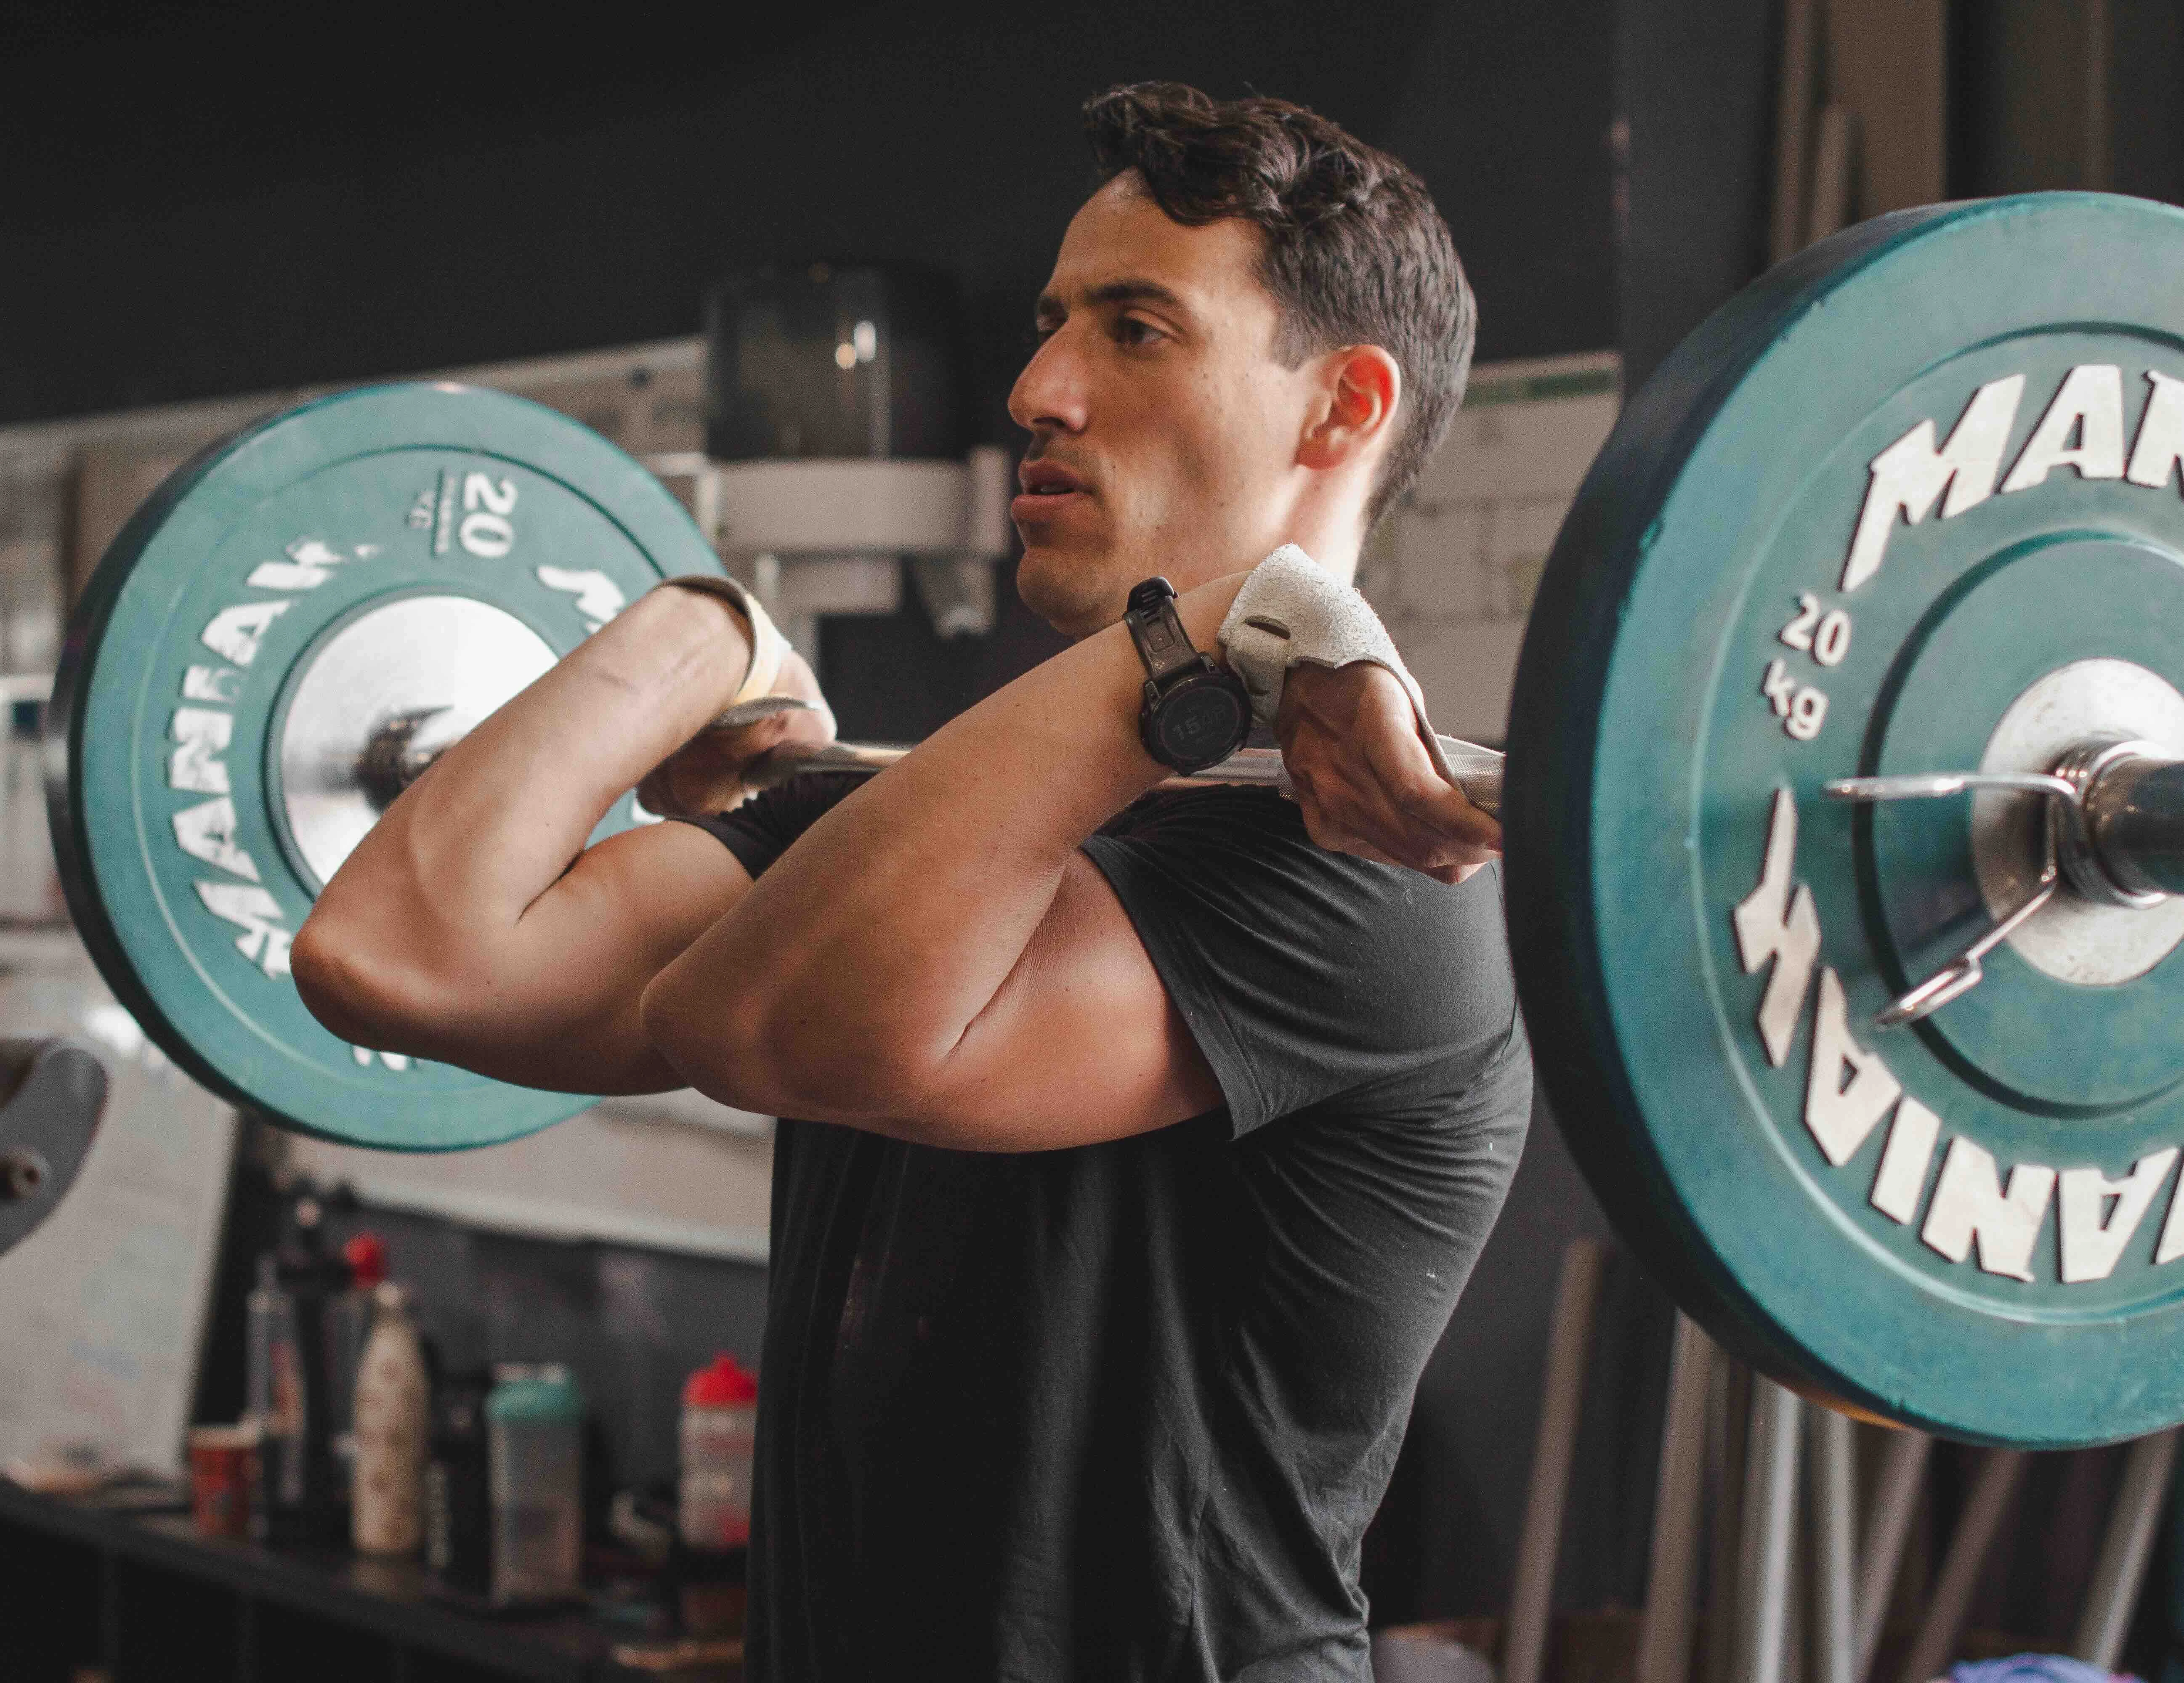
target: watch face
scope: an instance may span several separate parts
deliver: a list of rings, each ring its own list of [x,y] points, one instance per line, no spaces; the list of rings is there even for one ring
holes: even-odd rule
[[[1156,727],[1164,761],[1179,767],[1199,767],[1214,763],[1234,750],[1248,731],[1249,713],[1240,689],[1217,681],[1190,684],[1167,698],[1157,711]]]

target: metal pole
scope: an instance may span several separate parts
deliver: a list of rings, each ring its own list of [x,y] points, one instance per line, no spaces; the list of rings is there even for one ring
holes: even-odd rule
[[[1814,97],[1816,46],[1820,8],[1816,0],[1784,0],[1780,82],[1778,92],[1775,191],[1772,209],[1770,247],[1772,261],[1780,262],[1800,248],[1807,220],[1805,195]]]
[[[1819,109],[1808,204],[1807,243],[1816,242],[1848,225],[1855,185],[1859,128],[1857,113],[1847,106],[1830,103]]]
[[[1877,1480],[1860,1553],[1860,1569],[1854,1603],[1856,1633],[1854,1675],[1862,1680],[1869,1675],[1920,1493],[1933,1441],[1925,1434],[1907,1429],[1892,1434]]]
[[[1820,1405],[1808,1405],[1807,1411],[1812,1430],[1812,1501],[1816,1623],[1814,1683],[1857,1683],[1854,1603],[1855,1498],[1855,1447],[1853,1424],[1848,1417]]]
[[[1929,1683],[1947,1668],[1951,1650],[1958,1639],[1978,1574],[2025,1464],[2023,1452],[1997,1449],[1986,1452],[1966,1508],[1951,1541],[1929,1608],[1899,1675],[1902,1683]]]
[[[1739,1683],[1780,1683],[1783,1676],[1791,1587],[1790,1566],[1796,1510],[1802,1402],[1793,1394],[1764,1377],[1755,1375],[1745,1493],[1736,1675]]]
[[[1602,1246],[1596,1240],[1580,1239],[1565,1251],[1552,1320],[1540,1424],[1515,1572],[1503,1658],[1502,1683],[1538,1683],[1547,1638],[1557,1562],[1603,1258]]]
[[[2109,130],[2111,36],[2108,0],[2086,0],[2083,7],[2085,69],[2083,86],[2084,118],[2084,188],[2092,191],[2106,191],[2111,187],[2112,163]]]
[[[2150,1553],[2153,1530],[2166,1495],[2176,1452],[2177,1433],[2174,1429],[2139,1440],[2131,1446],[2071,1652],[2103,1671],[2114,1671],[2141,1590]]]
[[[1724,1351],[1716,1359],[1708,1402],[1708,1464],[1712,1496],[1708,1551],[1708,1602],[1702,1683],[1736,1683],[1736,1620],[1741,1580],[1743,1485],[1750,1422],[1750,1394],[1754,1378],[1748,1368]]]
[[[1714,1349],[1697,1324],[1680,1312],[1676,1317],[1667,1416],[1662,1441],[1645,1614],[1635,1671],[1636,1683],[1687,1683],[1702,1497],[1706,1472],[1706,1424]]]

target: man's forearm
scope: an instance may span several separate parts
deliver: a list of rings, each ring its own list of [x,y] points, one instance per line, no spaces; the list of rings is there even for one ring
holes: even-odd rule
[[[1016,968],[1053,903],[1065,869],[1090,833],[1167,773],[1139,742],[1136,722],[1145,674],[1125,628],[1118,624],[1088,638],[968,711],[814,825],[738,904],[658,978],[646,997],[646,1021],[660,1048],[696,1085],[752,1108],[841,1117],[913,1116],[950,1081],[950,1060]],[[1195,644],[1209,650],[1242,573],[1191,590],[1177,605]]]

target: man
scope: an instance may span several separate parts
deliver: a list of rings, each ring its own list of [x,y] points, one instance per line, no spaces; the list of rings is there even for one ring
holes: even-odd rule
[[[748,1651],[757,1679],[1366,1678],[1358,1544],[1390,1472],[1418,1377],[1497,1211],[1521,1143],[1531,1084],[1503,938],[1495,826],[1435,775],[1405,686],[1380,664],[1292,667],[1276,724],[1299,804],[1261,789],[1147,793],[1167,772],[1139,739],[1145,669],[1121,619],[1134,584],[1165,574],[1190,643],[1208,651],[1255,563],[1290,543],[1346,581],[1371,521],[1412,480],[1461,397],[1472,309],[1445,226],[1402,166],[1296,107],[1157,86],[1113,91],[1087,108],[1103,183],[1072,220],[1037,313],[1041,341],[1011,398],[1031,441],[1022,469],[1020,593],[1075,644],[967,713],[869,783],[811,777],[736,807],[741,767],[784,734],[825,734],[823,707],[744,731],[706,730],[767,647],[757,615],[696,588],[655,590],[479,728],[393,805],[320,899],[293,955],[304,996],[337,1034],[537,1085],[604,1092],[682,1085],[783,1117],[777,1139]],[[692,817],[584,845],[610,802],[653,768],[647,795]],[[820,699],[793,659],[777,689]]]

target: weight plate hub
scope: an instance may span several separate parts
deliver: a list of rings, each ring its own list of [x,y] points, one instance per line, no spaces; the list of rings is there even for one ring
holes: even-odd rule
[[[1528,1011],[1559,1121],[1616,1221],[1715,1335],[1784,1380],[1922,1427],[1977,1441],[2053,1446],[2140,1435],[2184,1419],[2184,911],[2096,907],[2064,895],[1987,958],[1984,984],[1912,1028],[1876,1032],[1875,1011],[1950,959],[2023,898],[2039,867],[2032,797],[1957,798],[1861,807],[1826,800],[1822,784],[1848,775],[2045,766],[2088,733],[2143,738],[2184,752],[2184,215],[2119,197],[2057,193],[1903,214],[1839,235],[1769,274],[1701,328],[1630,405],[1566,521],[1541,588],[1517,681],[1507,807],[1511,917]]]
[[[49,788],[56,849],[72,915],[109,984],[170,1056],[209,1088],[301,1131],[353,1143],[399,1149],[452,1149],[510,1139],[560,1120],[589,1103],[339,1041],[308,1015],[288,976],[288,945],[320,888],[415,771],[660,578],[719,566],[680,506],[641,465],[575,421],[505,394],[443,384],[362,389],[305,405],[246,430],[177,471],[114,541],[79,604],[54,691]],[[600,837],[639,821],[627,796],[602,821]]]

